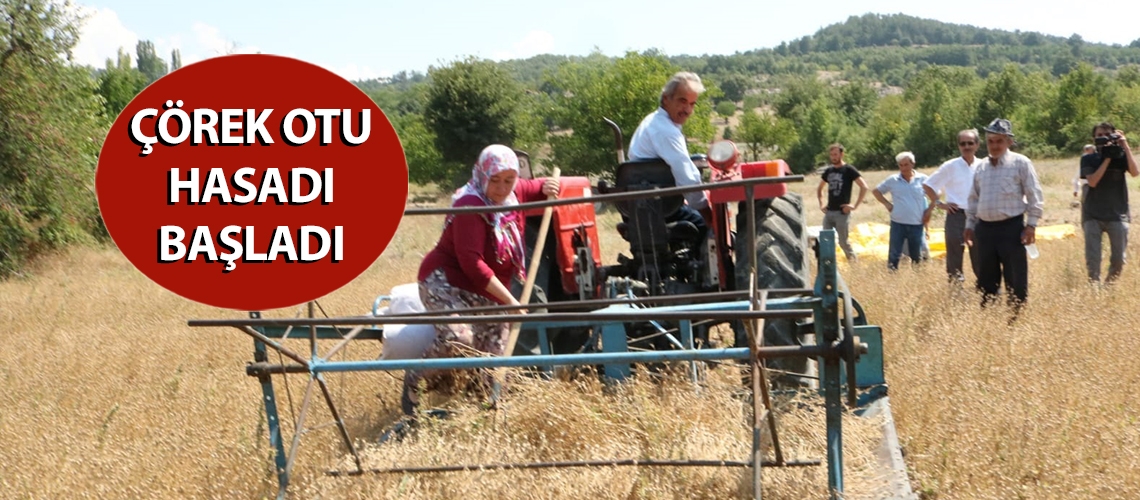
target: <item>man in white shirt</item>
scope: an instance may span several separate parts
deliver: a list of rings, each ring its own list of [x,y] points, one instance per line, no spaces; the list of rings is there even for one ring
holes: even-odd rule
[[[629,160],[661,159],[670,166],[677,187],[701,184],[700,172],[690,158],[685,137],[682,132],[682,126],[692,114],[698,98],[705,89],[699,77],[692,72],[678,72],[666,83],[661,93],[658,109],[644,118],[632,135],[629,150]],[[705,190],[684,194],[688,204],[666,219],[666,222],[688,221],[698,228],[697,247],[707,236],[707,223],[698,211],[709,207]]]
[[[966,221],[966,209],[975,171],[983,160],[975,156],[979,143],[979,132],[975,129],[968,129],[958,132],[957,141],[961,156],[944,162],[924,183],[924,190],[931,203],[937,208],[946,212],[945,229],[946,269],[950,279],[960,283],[965,281],[963,270],[964,254],[967,250],[963,237]],[[971,248],[970,253],[971,268],[977,276],[974,253]],[[945,202],[939,201],[942,193],[947,197]]]

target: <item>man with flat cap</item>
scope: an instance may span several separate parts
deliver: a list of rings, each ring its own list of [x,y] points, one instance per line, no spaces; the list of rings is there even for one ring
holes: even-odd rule
[[[1009,301],[1016,313],[1027,299],[1028,285],[1028,261],[1025,245],[1035,244],[1035,228],[1043,213],[1043,197],[1041,185],[1032,162],[1025,156],[1008,150],[1013,143],[1012,126],[1008,120],[999,118],[994,120],[985,129],[989,155],[976,170],[968,199],[967,216],[964,239],[976,255],[977,287],[983,294],[982,306],[996,298],[1000,284],[1004,278]]]

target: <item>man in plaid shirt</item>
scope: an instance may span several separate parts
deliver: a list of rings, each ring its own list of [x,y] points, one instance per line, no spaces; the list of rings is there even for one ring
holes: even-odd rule
[[[989,156],[976,170],[968,200],[966,228],[963,236],[977,258],[977,287],[983,294],[983,306],[997,297],[999,285],[1004,277],[1009,302],[1017,309],[1027,300],[1028,282],[1028,261],[1024,245],[1035,244],[1035,228],[1043,213],[1043,198],[1042,189],[1033,164],[1026,156],[1008,150],[1013,142],[1012,126],[1008,120],[997,118],[985,130]]]

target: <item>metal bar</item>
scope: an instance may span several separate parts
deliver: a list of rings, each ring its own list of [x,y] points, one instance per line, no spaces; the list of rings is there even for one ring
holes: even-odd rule
[[[362,463],[359,455],[349,436],[346,426],[336,407],[326,383],[321,375],[317,374],[315,378],[319,384],[329,410],[338,428],[340,434],[345,444],[348,448],[353,457],[358,470],[363,471]]]
[[[689,320],[684,320],[679,323],[678,327],[682,337],[681,341],[683,345],[682,349],[694,349],[694,336],[692,326],[692,322]],[[695,385],[699,382],[697,363],[696,361],[690,361],[689,364],[691,382]]]
[[[559,468],[596,467],[625,466],[717,467],[751,467],[752,461],[700,460],[651,460],[623,459],[621,460],[571,461],[520,463],[454,465],[413,467],[373,468],[362,472],[369,474],[457,472],[499,470],[542,469]],[[820,465],[821,460],[800,460],[780,464],[764,462],[763,466],[802,467]],[[362,475],[358,472],[350,471],[328,470],[325,475],[336,477]]]
[[[263,401],[266,413],[270,446],[275,452],[274,460],[276,473],[278,480],[278,499],[284,499],[289,480],[289,476],[286,470],[286,456],[281,435],[279,417],[272,377],[268,374],[263,374],[258,376],[262,391]],[[265,343],[255,339],[254,344],[254,357],[255,363],[268,363],[268,358]],[[251,316],[259,314],[252,311]]]
[[[841,395],[839,357],[827,357],[824,361],[824,371],[822,375],[825,401],[827,432],[827,459],[830,496],[834,499],[842,497],[843,489],[842,428],[842,415],[843,407]],[[820,314],[816,322],[816,327],[824,342],[831,343],[838,341],[839,335],[836,254],[836,234],[834,230],[822,230],[819,236],[819,269],[816,294],[821,297]]]
[[[444,208],[410,208],[405,210],[404,216],[425,215],[445,215],[469,213],[490,213],[504,211],[524,211],[549,207],[578,204],[589,204],[622,201],[675,195],[699,191],[732,188],[762,184],[774,184],[805,181],[802,175],[774,177],[760,177],[713,183],[704,183],[695,185],[596,195],[587,197],[558,199],[524,203],[508,206],[495,205],[474,207]]]
[[[515,311],[521,309],[545,309],[549,310],[568,309],[590,309],[596,306],[601,307],[613,305],[652,303],[661,304],[679,303],[686,304],[716,303],[734,299],[739,300],[747,299],[747,292],[742,290],[699,294],[689,294],[609,299],[593,299],[587,300],[528,304],[516,306],[506,305],[485,306],[455,309],[455,313],[474,313]],[[810,294],[814,291],[809,288],[789,288],[787,289],[769,289],[769,295],[785,295]],[[434,311],[404,314],[397,317],[431,316],[438,313]]]
[[[657,351],[515,356],[509,357],[436,358],[430,359],[335,361],[318,361],[310,367],[298,365],[273,365],[266,363],[254,363],[247,365],[247,374],[255,376],[264,374],[341,372],[378,370],[382,371],[405,370],[466,369],[502,367],[527,367],[569,365],[585,365],[615,363],[650,363],[675,361],[744,360],[750,357],[750,348],[727,348],[667,351]],[[830,346],[818,345],[788,346],[765,346],[760,349],[759,356],[763,359],[791,357],[822,357],[827,353],[840,348],[839,342]]]
[[[311,325],[309,325],[310,347],[310,351],[311,359],[317,359],[317,347],[316,324]],[[308,318],[313,319],[315,318],[314,301],[309,301],[307,305]]]
[[[308,410],[311,404],[311,398],[314,386],[315,377],[312,377],[308,382],[301,406],[293,438],[287,458],[286,469],[286,474],[290,473],[295,461],[297,451],[304,428],[304,424]]]
[[[837,272],[837,285],[842,297],[844,308],[844,320],[843,339],[842,343],[846,356],[847,402],[848,406],[853,408],[857,406],[856,364],[856,351],[854,343],[854,327],[852,299],[846,283]]]
[[[449,324],[462,323],[551,322],[566,321],[593,324],[604,322],[638,322],[652,320],[678,321],[688,319],[726,320],[762,318],[803,318],[812,316],[812,310],[798,309],[755,311],[728,311],[682,310],[656,311],[649,309],[638,309],[627,312],[589,312],[529,314],[482,315],[395,316],[330,318],[316,319],[277,319],[273,318],[249,319],[188,320],[188,325],[192,327],[206,327],[301,326],[318,325],[333,326],[391,324]],[[263,341],[273,342],[263,336]]]
[[[250,326],[242,325],[235,325],[240,330],[252,336],[257,340],[273,348],[287,357],[307,367],[309,364],[307,360],[280,344],[270,339]],[[259,321],[259,319],[254,319],[251,321]]]
[[[365,329],[365,325],[358,325],[351,330],[347,335],[324,356],[324,359],[330,359],[341,350],[352,340]]]
[[[759,350],[762,344],[763,320],[752,319],[745,322],[749,331],[750,362],[752,370],[753,429],[752,449],[753,457],[752,483],[754,500],[760,500],[762,496],[762,464],[763,452],[761,448],[762,426],[761,422],[767,415],[767,411],[761,407],[761,400],[757,397],[762,385],[763,363],[759,355]],[[758,259],[755,251],[756,235],[756,219],[753,187],[749,185],[744,187],[748,226],[746,237],[748,243],[747,247],[749,258],[749,287],[748,292],[750,313],[761,308],[757,303]]]
[[[762,362],[758,362],[756,366],[759,370],[760,374],[761,392],[764,406],[767,412],[767,416],[768,424],[771,435],[776,462],[784,462],[784,457],[777,430],[776,416],[771,398],[771,391],[767,368]],[[759,303],[763,305],[766,301],[765,291],[760,291],[761,295]],[[763,339],[763,320],[760,320],[759,338]]]

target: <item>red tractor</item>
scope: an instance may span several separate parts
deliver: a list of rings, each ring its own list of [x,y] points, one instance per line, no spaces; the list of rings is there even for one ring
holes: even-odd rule
[[[685,221],[667,224],[665,219],[685,202],[681,195],[631,200],[614,204],[624,220],[616,229],[628,243],[631,255],[619,254],[615,264],[602,266],[594,204],[580,204],[555,207],[536,282],[536,298],[550,303],[608,298],[695,294],[742,290],[749,286],[748,263],[754,251],[757,257],[759,289],[802,289],[810,286],[807,238],[802,197],[788,191],[785,183],[754,185],[756,229],[748,227],[744,187],[709,190],[710,208],[702,213],[709,227],[707,240],[693,244],[695,227]],[[619,161],[612,184],[604,181],[593,187],[586,177],[561,177],[563,198],[671,187],[676,186],[669,166],[661,160],[624,161],[619,130],[612,123],[617,137]],[[693,155],[694,164],[709,173],[710,184],[744,178],[785,176],[792,173],[783,160],[739,163],[735,144],[723,140],[713,145],[709,156]],[[772,345],[800,345],[800,327],[791,318],[766,321],[765,342]],[[591,349],[588,331],[549,332],[550,352],[583,352]],[[646,338],[640,347],[669,348],[670,337],[653,333],[667,330],[669,326],[648,322],[644,325],[627,325],[632,346],[638,346],[637,339]],[[539,354],[541,350],[535,333],[524,330],[515,353]],[[541,211],[527,212],[528,248],[534,248]],[[790,359],[779,364],[785,371],[806,372],[806,359]],[[744,347],[748,341],[741,324],[734,322],[735,346]],[[708,331],[712,324],[704,323],[693,334],[708,346]]]

